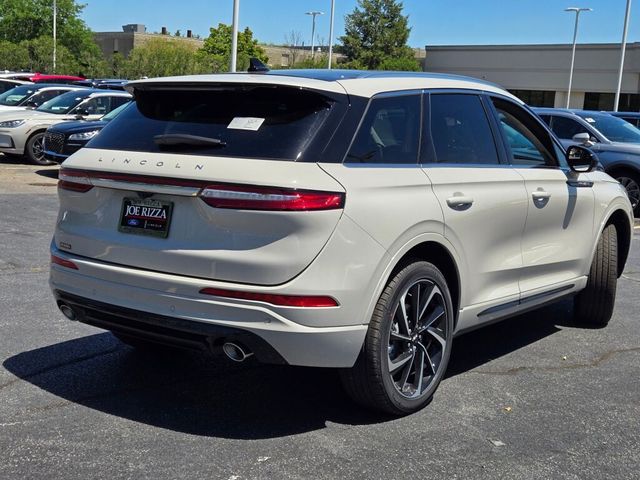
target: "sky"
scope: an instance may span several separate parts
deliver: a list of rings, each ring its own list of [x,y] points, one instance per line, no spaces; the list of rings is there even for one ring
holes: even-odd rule
[[[404,0],[404,14],[409,16],[410,33],[409,46],[416,47],[431,45],[568,43],[572,41],[575,14],[563,11],[567,6],[592,7],[592,12],[581,12],[578,39],[579,43],[621,42],[626,0]],[[233,0],[109,0],[81,0],[86,6],[81,17],[93,31],[121,31],[122,25],[132,23],[146,24],[148,32],[159,31],[164,25],[173,33],[179,28],[184,36],[188,29],[206,38],[210,27],[222,23],[231,24]],[[311,17],[304,12],[316,10],[326,13],[316,19],[316,37],[328,41],[329,35],[330,0],[240,0],[239,24],[241,28],[248,26],[261,43],[284,44],[285,35],[292,31],[299,31],[307,45],[311,39]],[[344,34],[344,16],[355,9],[357,0],[335,0],[335,40]],[[640,41],[640,0],[635,0],[632,4],[628,37],[629,42]]]

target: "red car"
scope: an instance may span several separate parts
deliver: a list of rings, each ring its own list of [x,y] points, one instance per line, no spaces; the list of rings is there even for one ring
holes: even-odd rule
[[[34,74],[27,73],[22,76],[14,76],[11,78],[34,82],[35,83],[47,83],[66,84],[70,84],[76,81],[84,80],[84,77],[64,75],[60,75],[52,74],[52,75],[36,73]]]

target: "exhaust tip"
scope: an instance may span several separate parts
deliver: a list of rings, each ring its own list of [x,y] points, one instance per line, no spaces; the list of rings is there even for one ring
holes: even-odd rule
[[[249,357],[253,355],[253,353],[236,344],[232,342],[225,342],[222,347],[223,351],[228,358],[235,362],[242,362]]]
[[[73,321],[77,320],[77,316],[75,312],[69,305],[62,303],[59,306],[59,307],[61,311],[68,319]]]

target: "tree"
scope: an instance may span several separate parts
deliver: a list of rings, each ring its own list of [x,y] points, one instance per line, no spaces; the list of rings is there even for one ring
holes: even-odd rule
[[[204,44],[199,53],[201,59],[212,66],[213,71],[218,71],[219,65],[224,65],[228,68],[231,53],[232,33],[232,26],[220,23],[217,28],[211,28],[209,37],[204,40]],[[247,26],[244,31],[238,32],[238,57],[237,66],[239,70],[246,69],[248,66],[250,58],[257,58],[266,63],[268,61],[268,57],[264,49],[258,45],[258,40],[253,38],[253,33]],[[221,70],[226,70],[226,68],[221,68]]]
[[[5,40],[17,45],[21,42],[47,37],[51,38],[53,33],[53,2],[49,0],[1,0],[0,5],[0,40]],[[58,47],[64,47],[76,58],[79,68],[88,72],[98,71],[104,67],[102,52],[94,42],[92,32],[79,17],[84,5],[77,4],[75,0],[57,0],[57,29]],[[61,63],[57,62],[58,72],[72,73],[62,68]],[[53,44],[51,44],[50,57],[52,54]],[[45,43],[39,42],[39,48]],[[36,59],[35,63],[43,63]]]
[[[210,71],[206,65],[202,62],[193,45],[180,41],[160,38],[150,40],[144,44],[132,50],[128,59],[124,60],[118,57],[119,71],[113,73],[117,76],[134,79],[145,76],[152,77],[195,74]]]
[[[418,62],[413,59],[413,51],[407,44],[411,29],[408,25],[408,16],[402,15],[403,3],[395,0],[358,0],[358,5],[351,14],[345,16],[345,35],[340,38],[343,45],[342,49],[351,67],[369,69],[379,69],[383,66],[401,65],[404,69],[415,70],[419,69]]]
[[[179,37],[181,37],[182,33],[181,35],[181,30],[179,29],[175,32],[174,36]]]
[[[29,52],[25,45],[20,45],[9,42],[8,41],[0,40],[0,70],[6,70],[4,69],[20,71],[18,70],[28,69],[30,65],[29,58]]]
[[[289,33],[285,34],[284,40],[287,47],[289,58],[289,65],[294,66],[298,62],[299,56],[301,52],[301,48],[303,41],[302,39],[303,37],[301,32],[296,30],[290,30]]]

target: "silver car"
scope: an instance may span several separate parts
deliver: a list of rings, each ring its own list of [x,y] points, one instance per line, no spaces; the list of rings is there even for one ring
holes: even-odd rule
[[[66,317],[110,330],[123,342],[141,348],[160,343],[223,353],[236,362],[251,357],[263,362],[338,369],[347,391],[362,405],[394,414],[411,413],[427,404],[446,372],[454,335],[574,295],[576,318],[588,324],[606,325],[613,312],[617,278],[623,270],[631,242],[632,210],[624,188],[604,172],[593,170],[597,160],[588,149],[578,146],[564,150],[545,125],[516,98],[496,86],[469,78],[429,74],[291,70],[256,74],[228,74],[152,79],[127,84],[135,100],[82,149],[64,161],[59,177],[60,210],[51,249],[50,284],[59,307]]]

